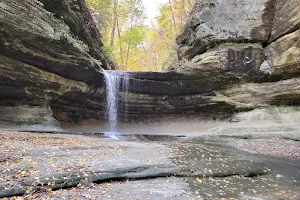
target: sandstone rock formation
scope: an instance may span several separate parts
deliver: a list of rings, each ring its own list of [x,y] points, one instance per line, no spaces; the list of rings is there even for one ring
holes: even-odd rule
[[[299,27],[300,16],[296,10],[300,9],[300,1],[253,0],[249,1],[204,0],[197,2],[184,29],[177,39],[179,56],[181,60],[176,67],[170,66],[171,72],[156,74],[151,73],[137,74],[129,74],[139,87],[133,91],[130,97],[127,96],[127,107],[129,113],[137,116],[143,115],[172,114],[193,114],[216,118],[229,117],[233,112],[245,111],[261,107],[288,105],[299,105],[300,94],[298,90],[300,62],[300,37]],[[130,85],[135,85],[132,79]]]
[[[120,120],[126,118],[136,119],[149,118],[160,118],[160,116],[197,115],[215,118],[230,117],[233,113],[273,105],[299,105],[300,40],[300,14],[300,2],[296,0],[281,1],[277,0],[204,0],[197,2],[182,33],[177,39],[180,61],[171,71],[162,73],[150,72],[128,72],[128,90],[119,92],[119,112]],[[111,69],[112,65],[103,53],[100,35],[83,1],[51,0],[3,0],[0,4],[0,114],[0,123],[5,124],[57,124],[53,117],[60,122],[79,122],[89,119],[105,120],[105,92],[102,69]],[[15,118],[14,113],[27,113]]]
[[[229,42],[240,43],[265,43],[268,39],[271,29],[274,7],[274,0],[235,1],[212,0],[206,0],[202,1],[198,1],[185,28],[183,33],[176,39],[180,47],[180,56],[190,59],[196,55],[206,52],[210,48],[214,47],[219,43]]]
[[[181,35],[176,39],[179,46],[179,55],[181,59],[181,64],[177,66],[175,70],[181,72],[189,71],[191,73],[205,75],[209,80],[217,78],[222,87],[216,89],[212,91],[215,95],[210,101],[211,103],[220,102],[233,106],[238,110],[250,109],[263,106],[278,105],[299,105],[299,94],[298,89],[300,62],[300,17],[299,12],[300,6],[300,2],[296,0],[286,1],[267,0],[265,1],[236,1],[214,0],[198,1]],[[225,90],[223,82],[230,75],[231,84],[225,81]]]
[[[110,62],[105,56],[102,50],[99,32],[92,20],[91,16],[83,1],[72,1],[62,0],[58,1],[36,0],[3,0],[0,4],[0,106],[1,113],[0,122],[6,124],[34,124],[41,121],[36,119],[37,110],[41,109],[42,113],[50,107],[54,112],[55,117],[60,120],[75,121],[94,115],[101,119],[103,115],[103,78],[102,69],[111,69]],[[19,112],[23,111],[28,116],[21,119],[18,117],[7,117],[14,114],[4,111],[14,107],[18,108]],[[52,118],[49,114],[48,118]]]

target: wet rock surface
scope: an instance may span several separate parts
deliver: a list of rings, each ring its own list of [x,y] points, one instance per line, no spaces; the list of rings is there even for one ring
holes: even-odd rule
[[[153,199],[161,198],[166,199],[201,199],[224,198],[249,199],[253,198],[272,199],[296,199],[300,197],[299,188],[300,174],[299,169],[300,161],[291,160],[248,153],[225,145],[221,142],[207,143],[200,142],[166,141],[116,141],[99,136],[29,133],[1,131],[1,153],[0,158],[1,176],[0,193],[1,197],[19,195],[30,197],[48,199],[58,199],[62,197],[71,198],[75,196],[82,198],[95,199],[128,199],[132,198]]]
[[[246,199],[258,198],[267,199],[281,199],[298,198],[298,192],[299,178],[296,174],[300,175],[298,169],[300,162],[290,161],[285,162],[281,160],[269,158],[247,153],[223,146],[213,144],[181,144],[178,150],[179,155],[175,160],[180,163],[181,169],[188,169],[194,173],[206,175],[195,178],[183,178],[188,183],[191,190],[205,199],[225,198]],[[297,173],[292,173],[294,177],[286,175],[290,174],[290,170]]]

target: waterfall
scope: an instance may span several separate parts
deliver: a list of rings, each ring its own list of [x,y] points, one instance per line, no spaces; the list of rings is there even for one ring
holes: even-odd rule
[[[118,120],[119,108],[122,108],[119,104],[119,92],[122,92],[121,91],[125,93],[124,103],[122,107],[124,113],[125,119],[126,121],[127,119],[127,97],[129,86],[129,78],[128,73],[127,73],[123,71],[116,71],[104,70],[103,72],[104,74],[106,87],[106,91],[107,113],[107,118],[109,125],[109,133],[107,133],[108,136],[114,139],[118,139],[117,134],[118,136],[117,128]]]

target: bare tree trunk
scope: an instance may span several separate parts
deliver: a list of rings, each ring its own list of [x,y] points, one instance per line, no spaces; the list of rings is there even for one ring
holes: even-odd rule
[[[176,37],[176,33],[174,33],[173,30],[171,23],[170,25],[170,29],[171,35],[173,39]],[[176,32],[176,30],[174,31]]]
[[[180,27],[184,27],[183,26],[184,21],[183,23],[184,18],[183,15],[185,15],[185,10],[184,1],[181,1],[180,16]]]
[[[143,42],[142,47],[144,51],[145,57],[146,58],[145,61],[145,65],[146,69],[149,69],[150,67],[149,63],[149,59],[148,48],[147,50],[145,46]],[[147,42],[148,44],[148,41]]]
[[[126,69],[127,68],[128,60],[129,59],[130,45],[131,45],[129,41],[127,48],[126,57],[126,63],[125,61],[126,65]],[[130,21],[130,30],[132,30],[133,26],[133,20],[134,16],[132,14]]]
[[[115,32],[117,20],[117,10],[118,0],[114,0],[114,4],[113,17],[113,25],[111,33],[110,45],[111,49],[114,45]]]
[[[169,0],[170,9],[171,9],[173,23],[175,31],[175,33],[177,33],[177,29],[176,24],[175,17],[172,5],[171,0]]]
[[[117,27],[119,41],[120,55],[120,57],[122,66],[123,68],[124,62],[123,57],[123,53],[121,39],[120,26],[119,25],[118,14],[116,19]]]
[[[154,61],[153,59],[154,63],[152,64],[154,64],[153,69],[155,71],[157,67],[157,55],[155,51],[154,54]]]
[[[187,16],[188,18],[189,13],[187,8],[186,7],[185,1],[186,2],[185,0],[182,0],[182,8],[186,19]]]
[[[126,56],[126,67],[127,67],[129,55],[130,49],[130,44],[128,44]]]

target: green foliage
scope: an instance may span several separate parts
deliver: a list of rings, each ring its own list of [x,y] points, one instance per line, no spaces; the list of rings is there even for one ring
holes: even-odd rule
[[[97,21],[99,26],[101,30],[110,26],[112,21],[111,14],[113,10],[113,4],[112,0],[87,0],[88,5]]]
[[[101,33],[105,51],[118,66],[119,69],[130,70],[140,70],[161,71],[164,63],[169,60],[170,55],[175,58],[176,52],[175,38],[180,32],[188,16],[188,12],[192,8],[193,0],[171,0],[167,3],[160,6],[159,10],[159,14],[156,19],[155,23],[149,26],[145,25],[145,8],[143,4],[143,0],[87,0],[89,6],[97,23]]]
[[[121,40],[126,43],[132,46],[136,46],[143,42],[144,38],[145,40],[144,31],[144,27],[140,25],[138,25],[126,30],[125,30],[121,37]]]
[[[145,9],[142,0],[125,0],[124,3],[124,7],[127,12],[127,21],[132,24],[143,24],[145,19]]]
[[[160,10],[160,14],[157,18],[157,22],[160,29],[165,30],[167,30],[172,26],[171,22],[172,24],[170,17],[171,19],[171,13],[172,15],[171,11],[170,6],[167,4],[161,6],[159,12]]]

